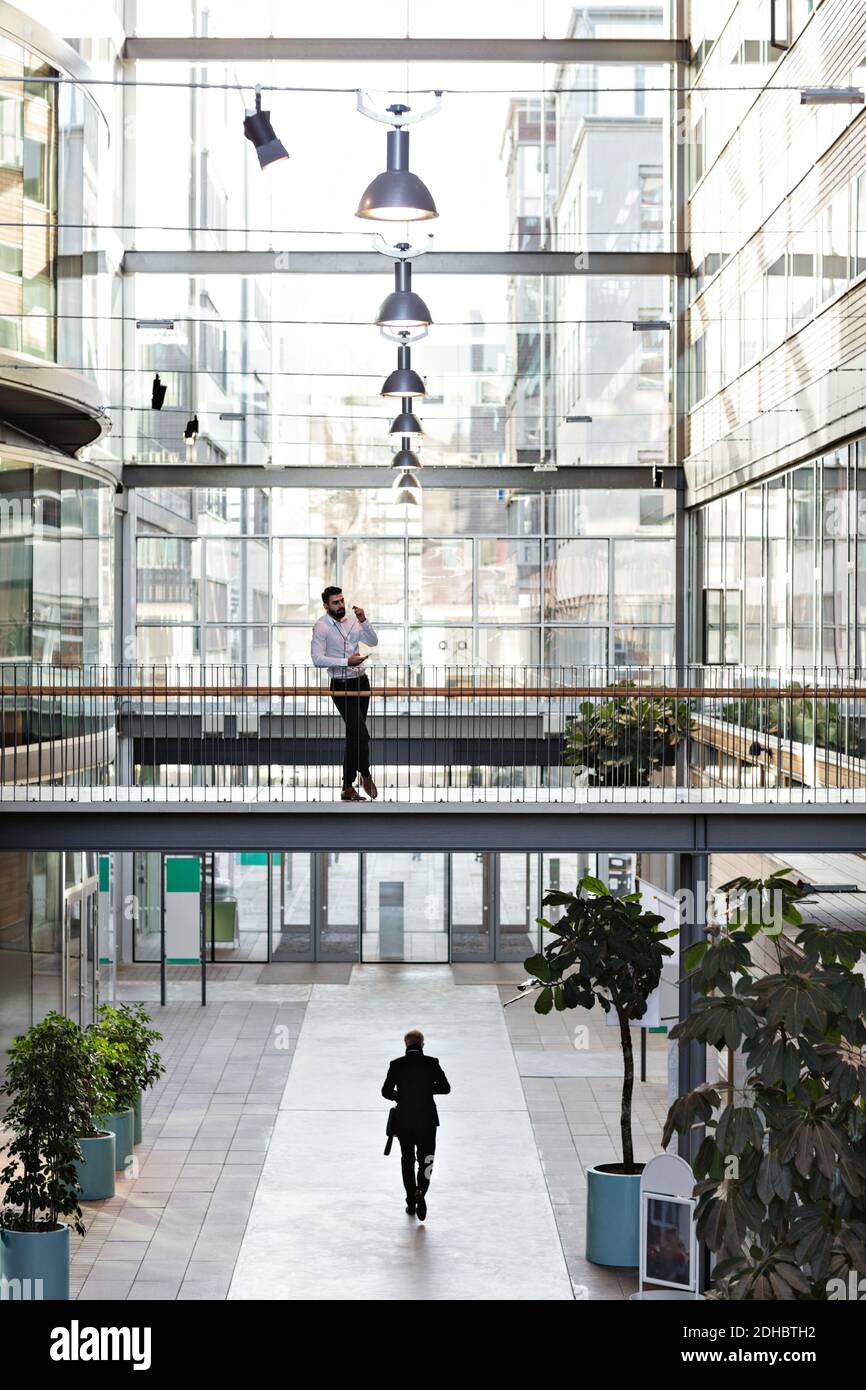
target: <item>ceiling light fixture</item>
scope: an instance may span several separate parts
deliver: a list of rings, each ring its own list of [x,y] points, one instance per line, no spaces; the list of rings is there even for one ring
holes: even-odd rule
[[[401,448],[394,456],[392,462],[392,468],[402,470],[420,468],[421,464],[420,460],[410,447],[411,443],[411,437],[404,437],[401,441]]]
[[[407,397],[402,399],[402,407],[401,411],[392,423],[389,431],[390,435],[399,435],[407,437],[424,437],[424,431],[419,421],[412,411],[412,399]]]
[[[436,102],[430,110],[411,116],[409,106],[397,102],[387,108],[387,115],[380,114],[365,99],[365,93],[358,91],[357,96],[357,110],[373,119],[389,122],[393,127],[387,134],[386,170],[372,180],[362,195],[355,215],[362,219],[395,222],[405,222],[433,219],[439,215],[431,194],[420,178],[409,170],[409,132],[404,128],[406,124],[426,118],[441,107],[441,92],[436,92]]]
[[[184,430],[184,439],[189,440],[193,440],[199,435],[199,420],[195,413],[188,421]]]
[[[391,329],[398,332],[429,327],[433,321],[429,310],[424,300],[412,290],[412,268],[410,259],[402,258],[394,263],[395,288],[383,301],[375,321],[377,326]],[[401,243],[398,249],[408,250],[406,243]]]
[[[405,504],[411,506],[420,506],[422,497],[422,488],[417,476],[409,469],[404,469],[396,477],[392,485],[392,497],[395,504]]]
[[[261,105],[261,89],[258,85],[255,90],[255,106],[253,111],[247,110],[243,123],[244,135],[254,146],[260,166],[263,169],[276,161],[289,158],[288,152],[276,135],[270,121],[270,111],[263,111]]]
[[[420,375],[411,368],[411,357],[409,345],[404,341],[398,348],[398,365],[385,380],[380,393],[384,397],[421,397],[427,394],[426,386]]]
[[[670,331],[671,326],[669,321],[660,319],[645,319],[632,322],[632,329],[637,332],[648,331]]]
[[[152,329],[170,331],[174,330],[175,326],[175,320],[171,319],[138,319],[136,322],[136,329]]]
[[[566,423],[591,423],[593,418],[591,415],[569,415],[565,417]]]
[[[164,403],[167,391],[167,386],[161,382],[158,372],[154,377],[152,387],[151,408],[155,410],[161,410]]]

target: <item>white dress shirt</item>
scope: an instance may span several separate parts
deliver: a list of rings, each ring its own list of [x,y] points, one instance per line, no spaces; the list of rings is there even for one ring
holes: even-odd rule
[[[332,677],[351,680],[358,679],[363,672],[363,666],[347,666],[347,659],[357,653],[360,641],[370,647],[378,646],[378,637],[372,625],[368,620],[361,624],[353,613],[349,613],[341,621],[326,614],[318,619],[313,628],[311,644],[311,658],[315,667],[330,668]]]

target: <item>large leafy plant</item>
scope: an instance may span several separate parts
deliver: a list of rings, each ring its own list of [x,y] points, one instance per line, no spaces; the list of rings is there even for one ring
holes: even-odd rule
[[[866,949],[866,932],[827,927],[803,920],[797,905],[805,891],[781,870],[764,880],[739,877],[723,886],[733,904],[727,918],[686,953],[684,963],[699,997],[691,1015],[674,1029],[671,1036],[741,1053],[746,1067],[743,1085],[737,1087],[733,1067],[725,1084],[704,1084],[676,1101],[668,1116],[663,1142],[698,1125],[706,1131],[695,1161],[698,1234],[719,1257],[714,1273],[717,1296],[738,1299],[825,1299],[828,1280],[866,1271],[866,982],[855,966]],[[770,925],[770,972],[755,965],[756,937]]]
[[[535,1011],[542,1014],[576,1007],[593,1008],[597,1003],[606,1014],[613,1010],[617,1015],[623,1059],[623,1082],[621,1104],[622,1172],[635,1173],[632,1125],[634,1066],[631,1026],[644,1015],[649,997],[659,985],[664,959],[674,953],[663,942],[677,931],[662,931],[663,917],[641,909],[641,896],[637,892],[615,898],[601,881],[587,874],[580,882],[577,893],[550,891],[543,897],[543,905],[564,909],[556,923],[540,917],[537,921],[553,938],[542,951],[523,962],[531,978],[520,992],[536,991]]]
[[[94,1089],[92,1049],[82,1030],[71,1020],[55,1012],[13,1040],[1,1093],[10,1099],[3,1121],[10,1136],[4,1147],[10,1159],[0,1175],[0,1183],[6,1187],[0,1220],[5,1227],[27,1233],[57,1226],[61,1216],[68,1216],[78,1234],[85,1234],[81,1211],[76,1198],[77,1178],[75,1164],[82,1156],[77,1138],[93,1133],[93,1105],[100,1097]]]
[[[678,748],[692,726],[688,702],[671,697],[644,696],[634,682],[624,682],[611,688],[618,692],[599,702],[585,701],[580,705],[578,715],[567,720],[565,732],[565,763],[592,775],[599,786],[645,786],[653,772],[675,762]]]
[[[161,1034],[150,1026],[150,1019],[145,1006],[124,1004],[119,1006],[104,1004],[98,1009],[98,1020],[95,1030],[105,1046],[106,1063],[109,1069],[116,1101],[115,1110],[123,1110],[133,1105],[139,1092],[152,1085],[165,1070],[155,1045],[162,1038]]]

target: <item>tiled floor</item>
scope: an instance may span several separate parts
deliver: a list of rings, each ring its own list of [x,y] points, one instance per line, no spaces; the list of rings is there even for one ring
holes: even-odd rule
[[[531,998],[521,998],[504,1009],[510,1037],[520,1063],[522,1084],[556,1222],[576,1299],[613,1299],[626,1297],[637,1288],[636,1271],[606,1268],[585,1259],[585,1169],[594,1164],[621,1160],[620,1113],[621,1059],[618,1029],[606,1025],[599,1011],[577,1010],[536,1015]],[[643,1161],[660,1151],[660,1138],[667,1112],[667,1042],[664,1036],[647,1034],[647,1083],[639,1081],[639,1032],[634,1029],[635,1077],[633,1108],[633,1141],[636,1161]],[[526,1075],[530,1066],[534,1073],[571,1071],[582,1075]],[[514,989],[500,986],[501,1000],[514,999]]]
[[[303,1018],[305,1003],[266,1000],[199,1004],[180,1002],[152,1009],[156,1025],[165,1034],[162,1049],[168,1071],[146,1100],[143,1142],[136,1150],[137,1171],[130,1180],[119,1174],[115,1199],[85,1205],[86,1237],[73,1237],[72,1294],[82,1299],[225,1299]]]
[[[129,1180],[118,1175],[118,1195],[111,1201],[86,1205],[87,1236],[73,1239],[73,1296],[83,1299],[368,1298],[624,1298],[636,1286],[633,1272],[591,1266],[584,1257],[584,1169],[619,1156],[619,1041],[617,1031],[584,1011],[537,1016],[528,998],[502,1007],[514,994],[510,968],[478,967],[476,985],[468,966],[356,967],[347,978],[260,983],[256,967],[211,967],[208,1007],[196,1003],[196,980],[173,977],[170,1004],[149,1006],[162,1033],[167,1074],[146,1100],[144,1142],[137,1149],[138,1170]],[[387,1060],[398,1053],[405,1026],[424,1026],[452,1081],[452,1094],[440,1102],[442,1126],[428,1223],[424,1228],[403,1213],[398,1154],[381,1155],[386,1105],[378,1094]],[[666,1108],[665,1039],[649,1036],[649,1081],[635,1086],[635,1150],[639,1159],[656,1152]],[[119,981],[119,996],[153,998],[155,983],[148,968],[126,967]]]

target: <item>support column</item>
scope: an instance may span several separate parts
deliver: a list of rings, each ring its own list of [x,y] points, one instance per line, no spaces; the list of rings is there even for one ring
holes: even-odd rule
[[[704,939],[709,878],[709,856],[704,850],[679,855],[679,886],[681,890],[689,890],[690,896],[686,898],[687,906],[681,921],[679,942],[680,952],[679,1021],[685,1019],[691,1012],[695,995],[690,982],[684,976],[683,956],[690,946]],[[700,1043],[679,1041],[677,1045],[678,1053],[678,1094],[683,1095],[706,1080],[706,1046]],[[693,1162],[703,1137],[702,1130],[694,1130],[678,1137],[678,1153],[689,1162]],[[688,904],[694,904],[694,912],[688,910]]]

